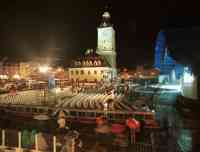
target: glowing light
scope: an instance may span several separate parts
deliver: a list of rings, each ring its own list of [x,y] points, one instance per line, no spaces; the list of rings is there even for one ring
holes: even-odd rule
[[[64,70],[61,68],[57,68],[57,72],[60,72]]]
[[[110,18],[111,17],[109,12],[104,12],[104,14],[102,16],[105,18]]]
[[[0,75],[0,79],[8,79],[8,76],[6,75]]]
[[[174,90],[181,91],[181,85],[179,84],[175,84],[171,85],[169,84],[167,85],[150,85],[151,87],[156,88],[165,89]]]
[[[14,77],[12,78],[16,79],[20,79],[20,76],[17,74],[16,74],[12,76]]]
[[[187,72],[184,72],[184,74],[183,79],[184,83],[192,83],[194,80],[194,76],[191,74]]]
[[[43,73],[47,73],[49,71],[50,67],[46,65],[42,66],[40,66],[39,69],[40,72]]]
[[[105,102],[103,105],[104,105],[104,110],[108,110],[108,103]]]
[[[112,27],[107,27],[105,28],[99,28],[98,31],[98,48],[101,49],[108,51],[112,50],[113,46],[112,45],[113,41],[112,43],[113,31]]]

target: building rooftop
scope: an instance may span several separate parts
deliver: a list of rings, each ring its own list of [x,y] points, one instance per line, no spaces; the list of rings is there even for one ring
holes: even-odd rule
[[[101,56],[96,53],[95,51],[91,50],[87,50],[84,56],[81,57],[73,61],[72,62],[71,67],[77,68],[84,67],[110,67],[109,65],[104,58],[104,57]]]

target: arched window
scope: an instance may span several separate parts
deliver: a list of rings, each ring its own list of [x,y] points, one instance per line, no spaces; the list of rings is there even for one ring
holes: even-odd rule
[[[89,62],[90,67],[91,66],[93,66],[93,64],[91,60]]]
[[[102,64],[100,60],[98,60],[98,66],[101,66]]]
[[[88,71],[88,75],[92,74],[90,73],[92,72]]]
[[[95,59],[94,64],[94,66],[98,66],[98,63]]]
[[[88,60],[86,62],[86,66],[90,66],[90,64]]]
[[[97,71],[95,69],[94,74],[97,74]]]
[[[84,60],[82,63],[82,66],[86,66],[86,62]]]

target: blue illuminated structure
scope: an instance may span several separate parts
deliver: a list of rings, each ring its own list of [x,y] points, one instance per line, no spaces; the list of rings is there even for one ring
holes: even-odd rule
[[[155,47],[155,51],[154,68],[158,69],[160,71],[160,75],[168,75],[170,77],[172,73],[173,69],[174,70],[176,78],[177,79],[181,78],[180,77],[183,73],[184,69],[182,65],[177,63],[174,59],[170,56],[169,51],[167,47],[167,45],[165,33],[162,29],[158,34],[156,40]]]
[[[176,64],[175,60],[172,60],[174,59],[170,56],[169,56],[167,48],[165,48],[165,51],[162,63],[161,64],[160,73],[163,74],[170,74],[173,69],[175,68]]]
[[[164,31],[160,31],[157,36],[155,46],[155,54],[154,67],[160,70],[161,70],[161,64],[163,63],[164,53],[166,46],[166,40],[165,36]]]

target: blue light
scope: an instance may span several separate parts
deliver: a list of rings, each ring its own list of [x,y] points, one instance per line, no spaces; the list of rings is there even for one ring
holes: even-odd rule
[[[161,65],[163,61],[164,53],[166,46],[166,42],[165,35],[164,31],[160,31],[157,36],[155,46],[155,54],[154,67],[160,70],[161,69]]]
[[[180,79],[181,75],[183,75],[183,66],[180,64],[179,64],[170,56],[169,51],[167,48],[167,43],[165,33],[162,29],[158,34],[156,39],[155,46],[154,64],[154,68],[160,70],[160,74],[163,75],[170,75],[174,69],[175,73],[176,79]]]

